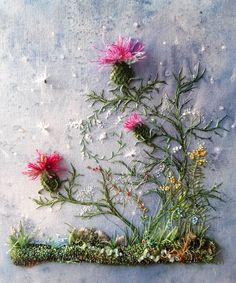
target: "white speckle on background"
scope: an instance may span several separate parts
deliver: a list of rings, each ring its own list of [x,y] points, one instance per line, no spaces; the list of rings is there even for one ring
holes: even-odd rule
[[[136,22],[134,22],[133,25],[135,28],[139,28],[140,26],[140,24]]]
[[[210,78],[210,83],[213,84],[214,84],[215,81],[213,77]]]
[[[226,47],[223,43],[221,46],[222,51],[223,50],[227,49],[226,48]]]

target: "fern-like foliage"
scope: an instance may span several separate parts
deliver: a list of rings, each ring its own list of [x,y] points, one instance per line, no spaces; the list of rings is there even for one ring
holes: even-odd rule
[[[209,189],[205,189],[204,178],[204,166],[197,165],[190,160],[188,156],[188,149],[195,139],[212,141],[212,134],[221,135],[223,131],[227,130],[223,125],[226,116],[207,123],[203,120],[201,114],[196,115],[193,117],[186,119],[185,112],[191,104],[193,98],[188,94],[197,87],[197,83],[202,79],[205,73],[199,65],[195,74],[193,74],[189,80],[184,74],[182,69],[174,76],[176,83],[176,90],[173,96],[165,95],[157,105],[153,105],[148,101],[147,96],[143,96],[143,92],[150,93],[155,84],[151,83],[151,88],[149,89],[147,84],[138,88],[130,88],[129,92],[121,91],[120,96],[115,97],[113,101],[115,105],[108,103],[103,93],[102,98],[99,102],[101,106],[102,111],[107,108],[116,105],[116,110],[125,111],[130,102],[138,102],[135,106],[145,113],[146,118],[155,135],[155,137],[150,146],[153,150],[145,149],[146,159],[136,160],[136,164],[140,164],[141,168],[138,173],[135,165],[131,167],[123,161],[118,161],[128,171],[122,176],[128,178],[132,177],[133,184],[138,189],[148,184],[155,187],[147,192],[147,194],[156,194],[163,204],[149,219],[148,232],[150,238],[160,239],[160,235],[165,238],[174,237],[180,237],[190,231],[203,235],[207,227],[206,223],[208,212],[213,207],[212,200],[221,200],[219,189],[220,185],[215,185]],[[163,191],[163,187],[167,187],[167,181],[170,175],[175,176],[179,181],[181,187],[181,191]],[[131,98],[129,95],[134,90],[137,98],[139,92],[142,99],[136,100]],[[155,176],[154,171],[161,167],[163,168],[160,176]],[[179,148],[178,153],[172,151],[173,143]],[[96,104],[98,100],[89,95],[89,100]],[[166,83],[159,80],[159,83]]]

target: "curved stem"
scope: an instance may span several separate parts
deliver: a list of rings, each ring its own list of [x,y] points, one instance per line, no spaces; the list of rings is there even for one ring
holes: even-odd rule
[[[118,218],[124,223],[131,229],[133,233],[138,233],[138,228],[136,227],[126,218],[118,211],[113,203],[111,198],[110,195],[106,178],[105,174],[103,170],[101,170],[101,174],[103,179],[103,188],[106,200],[112,215],[116,216]]]

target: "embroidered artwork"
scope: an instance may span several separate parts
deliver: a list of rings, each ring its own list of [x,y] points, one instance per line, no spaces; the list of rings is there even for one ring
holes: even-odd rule
[[[181,70],[165,81],[157,75],[153,78],[140,79],[140,74],[135,73],[133,66],[148,56],[142,43],[137,40],[119,37],[117,41],[99,51],[98,64],[111,68],[109,88],[100,92],[92,91],[87,94],[87,101],[91,104],[93,113],[87,119],[80,121],[70,121],[69,126],[79,131],[81,153],[87,165],[87,173],[95,182],[84,187],[80,183],[87,176],[79,173],[82,164],[67,168],[62,164],[63,160],[62,156],[55,152],[47,154],[37,150],[36,160],[28,163],[27,168],[23,173],[32,179],[41,181],[41,189],[33,201],[41,208],[67,205],[78,206],[79,216],[83,219],[90,219],[96,217],[103,217],[103,221],[114,222],[120,227],[111,235],[92,227],[69,227],[68,237],[60,240],[41,241],[27,231],[22,224],[12,232],[9,238],[10,256],[15,265],[30,266],[46,261],[65,262],[90,262],[106,264],[129,265],[178,262],[185,263],[208,263],[213,262],[218,251],[216,241],[207,237],[211,218],[219,202],[224,200],[220,188],[221,184],[205,182],[209,156],[207,148],[209,142],[214,142],[214,135],[221,136],[226,129],[224,123],[226,116],[208,120],[194,105],[198,84],[204,76],[205,71],[199,64],[194,72]],[[107,139],[113,140],[114,148],[108,148],[105,144]],[[102,145],[98,147],[92,146],[95,139]],[[176,86],[167,90],[167,84]]]

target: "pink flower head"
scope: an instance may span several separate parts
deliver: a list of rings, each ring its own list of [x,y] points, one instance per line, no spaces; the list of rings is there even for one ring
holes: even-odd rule
[[[59,162],[63,159],[59,154],[55,152],[51,154],[47,155],[46,155],[42,153],[37,150],[37,155],[36,162],[34,163],[30,162],[27,164],[28,170],[23,172],[23,174],[29,175],[33,180],[37,178],[42,172],[47,171],[51,171],[56,172],[62,170],[64,170],[63,169],[59,167]]]
[[[140,117],[139,116],[137,112],[133,112],[125,121],[123,125],[124,127],[125,128],[129,130],[134,130],[134,129],[137,124],[143,124],[142,118]]]
[[[129,64],[135,63],[136,62],[144,58],[145,57],[144,46],[142,43],[137,40],[136,40],[129,38],[127,39],[119,36],[118,40],[116,42],[106,46],[105,50],[101,50],[104,54],[100,57],[99,56],[98,62],[102,65],[109,64],[113,64],[121,62],[125,62]]]

